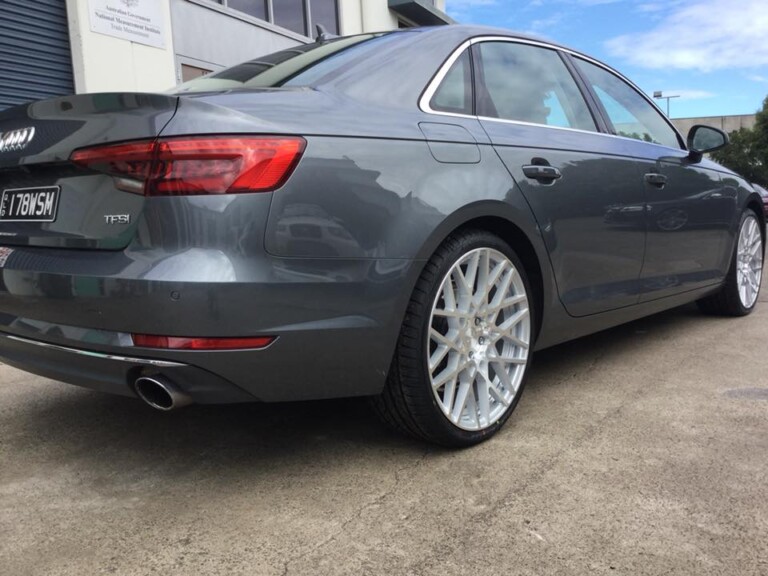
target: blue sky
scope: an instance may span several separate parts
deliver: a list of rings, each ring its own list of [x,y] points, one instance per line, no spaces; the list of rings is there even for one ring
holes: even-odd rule
[[[710,116],[755,113],[768,93],[768,0],[446,0],[446,12],[459,22],[498,26],[547,38],[588,54],[616,68],[649,94],[657,90],[681,96],[670,101],[670,117]],[[660,101],[661,108],[666,109],[666,101]]]

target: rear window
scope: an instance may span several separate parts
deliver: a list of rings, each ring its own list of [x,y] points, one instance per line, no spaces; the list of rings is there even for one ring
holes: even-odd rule
[[[366,34],[299,46],[270,54],[184,83],[175,88],[173,92],[202,92],[228,90],[246,88],[268,88],[309,86],[329,75],[340,71],[348,65],[362,58],[393,36],[388,34]]]

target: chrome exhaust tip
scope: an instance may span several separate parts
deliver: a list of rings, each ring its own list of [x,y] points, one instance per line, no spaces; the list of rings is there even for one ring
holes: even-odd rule
[[[185,393],[170,381],[161,376],[142,376],[135,381],[134,388],[140,399],[153,408],[162,411],[171,411],[192,404],[192,400],[190,396]]]

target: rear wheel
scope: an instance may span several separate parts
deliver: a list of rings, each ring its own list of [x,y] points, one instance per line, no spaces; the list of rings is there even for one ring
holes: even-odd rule
[[[739,228],[739,232],[732,259],[731,266],[723,286],[720,291],[697,302],[701,310],[707,313],[732,316],[743,316],[752,312],[757,302],[761,283],[764,251],[763,246],[764,241],[760,223],[755,213],[751,210],[746,210],[742,216]]]
[[[512,249],[498,237],[483,231],[464,231],[451,236],[441,246],[426,265],[412,296],[401,331],[387,384],[382,395],[373,400],[374,408],[386,422],[401,430],[423,439],[449,446],[469,446],[487,439],[499,429],[511,414],[520,398],[530,362],[533,330],[531,293],[525,272],[519,259]]]

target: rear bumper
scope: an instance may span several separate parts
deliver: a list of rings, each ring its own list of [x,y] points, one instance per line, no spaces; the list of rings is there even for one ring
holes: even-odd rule
[[[383,389],[407,300],[422,264],[418,261],[361,259],[285,260],[264,256],[250,261],[248,281],[228,281],[211,274],[190,280],[193,265],[183,270],[188,274],[166,274],[163,280],[144,278],[128,265],[108,275],[97,269],[101,263],[127,259],[124,252],[85,254],[75,264],[89,267],[88,274],[66,273],[78,253],[19,247],[0,271],[0,359],[20,369],[53,379],[111,393],[134,396],[133,384],[139,376],[162,374],[199,403],[268,402],[374,395]],[[213,351],[165,350],[133,346],[130,333],[194,337],[238,337],[277,336],[277,340],[266,349]]]
[[[254,397],[231,383],[201,368],[178,362],[73,348],[7,334],[0,334],[0,357],[5,363],[20,369],[49,378],[104,392],[125,396],[135,396],[134,383],[140,376],[163,375],[185,392],[197,403],[232,403],[254,401]]]

